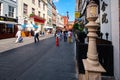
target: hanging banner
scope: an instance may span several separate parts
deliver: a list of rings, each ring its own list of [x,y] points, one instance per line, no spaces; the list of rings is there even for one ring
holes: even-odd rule
[[[75,13],[75,18],[79,18],[80,17],[80,13],[81,12],[77,11]]]

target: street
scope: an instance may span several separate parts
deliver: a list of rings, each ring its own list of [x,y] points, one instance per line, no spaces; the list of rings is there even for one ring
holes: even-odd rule
[[[74,56],[75,58],[74,51],[74,43],[69,44],[68,42],[60,41],[60,46],[58,47],[56,47],[55,42],[55,38],[53,37],[51,38],[42,40],[38,43],[33,43],[29,44],[16,48],[9,50],[5,52],[0,53],[0,80],[77,80],[76,75],[75,63]]]

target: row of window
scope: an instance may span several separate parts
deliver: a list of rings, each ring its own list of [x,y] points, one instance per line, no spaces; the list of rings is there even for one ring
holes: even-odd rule
[[[38,0],[38,7],[42,6],[41,5],[41,0]],[[45,3],[43,3],[43,10],[45,10]],[[32,3],[35,4],[35,1],[37,0],[32,0]]]
[[[23,8],[23,14],[26,15],[28,14],[28,5],[24,3]],[[35,14],[35,8],[32,8],[32,14]],[[41,14],[40,10],[39,12],[38,10],[38,16],[42,15]],[[45,4],[43,4],[43,10],[45,10]],[[45,14],[43,14],[43,18],[45,18]],[[40,3],[39,2],[39,4],[40,4]]]
[[[14,10],[15,8],[11,6],[8,6],[8,16],[10,17],[14,17]],[[1,14],[1,2],[0,4],[0,16]],[[6,16],[7,16],[7,15],[6,14]]]
[[[15,17],[14,16],[15,11],[14,13],[15,9],[15,8],[11,6],[8,6],[8,11],[9,9],[8,14],[7,16],[11,17]],[[23,7],[23,11],[24,15],[27,15],[28,13],[28,5],[24,3]],[[40,7],[41,1],[42,0],[38,0],[38,7]],[[35,14],[35,10],[36,9],[32,8],[32,13]],[[43,3],[43,10],[45,10],[45,3]],[[0,16],[1,14],[1,2],[0,4]],[[35,0],[31,0],[33,1],[31,2],[35,4]],[[40,16],[40,11],[38,11],[38,15]],[[43,17],[45,17],[45,14],[43,14]]]

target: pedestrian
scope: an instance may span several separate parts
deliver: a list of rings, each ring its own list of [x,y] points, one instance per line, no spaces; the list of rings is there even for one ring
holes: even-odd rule
[[[72,41],[72,32],[70,31],[68,31],[68,43],[71,43]]]
[[[34,34],[34,42],[36,42],[34,43],[39,42],[39,33],[38,29],[35,29]]]
[[[68,41],[67,40],[67,31],[64,31],[63,34],[64,38],[64,42]]]
[[[18,43],[23,42],[23,39],[21,35],[21,30],[18,30],[16,34],[17,39],[16,39],[15,43]]]
[[[56,38],[56,45],[58,48],[59,44],[59,40],[57,36]]]

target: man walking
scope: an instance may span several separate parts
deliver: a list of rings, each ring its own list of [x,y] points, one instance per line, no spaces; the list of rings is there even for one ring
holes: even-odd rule
[[[37,40],[39,43],[39,31],[36,29],[35,28],[34,35],[34,40],[35,44]]]

